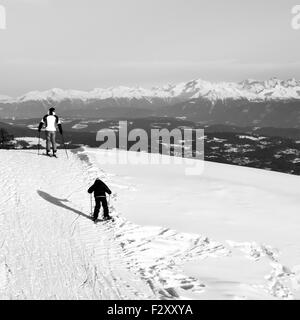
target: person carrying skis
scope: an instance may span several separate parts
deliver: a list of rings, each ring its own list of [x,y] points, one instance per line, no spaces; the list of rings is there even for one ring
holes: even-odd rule
[[[39,133],[44,125],[45,126],[46,140],[46,152],[47,156],[50,156],[50,152],[51,146],[50,146],[52,143],[53,156],[57,157],[56,156],[57,149],[56,142],[56,126],[57,126],[61,135],[63,134],[63,132],[61,122],[59,118],[55,113],[55,108],[51,107],[48,112],[48,114],[43,117],[39,125],[38,129]]]
[[[96,222],[102,203],[104,214],[104,220],[107,220],[111,218],[110,214],[109,216],[109,211],[106,197],[106,193],[111,194],[112,192],[104,182],[98,178],[97,178],[92,186],[88,189],[88,193],[92,194],[93,193],[94,193],[95,201],[95,205],[94,212],[92,220]]]

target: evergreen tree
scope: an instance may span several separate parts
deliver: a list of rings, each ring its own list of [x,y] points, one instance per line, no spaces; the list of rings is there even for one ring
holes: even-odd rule
[[[0,128],[0,149],[6,149],[10,147],[11,147],[11,141],[14,140],[14,136],[9,134],[6,129]]]

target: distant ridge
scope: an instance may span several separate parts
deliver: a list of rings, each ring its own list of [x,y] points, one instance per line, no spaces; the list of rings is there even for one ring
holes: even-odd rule
[[[154,87],[151,89],[147,89],[140,87],[125,87],[127,86],[112,87],[105,89],[97,88],[90,91],[66,90],[55,88],[45,91],[31,91],[19,97],[15,98],[0,95],[0,101],[7,103],[20,103],[30,101],[46,101],[61,102],[65,100],[80,100],[85,102],[89,100],[123,99],[149,99],[149,103],[153,99],[178,99],[183,100],[203,97],[211,101],[230,99],[264,100],[289,99],[300,99],[300,82],[295,79],[283,80],[272,78],[272,79],[263,81],[248,79],[241,82],[210,82],[199,79],[181,83],[174,85],[167,85],[160,87]]]
[[[57,106],[60,116],[74,118],[98,118],[102,119],[147,117],[152,116],[180,118],[205,124],[224,124],[242,126],[293,128],[300,128],[300,81],[295,79],[283,80],[274,78],[264,81],[249,79],[239,82],[210,82],[199,79],[172,85],[167,85],[150,89],[138,87],[128,87],[122,86],[103,89],[98,88],[91,91],[65,90],[56,88],[45,91],[32,91],[22,96],[15,98],[0,95],[0,119],[23,118],[30,118],[41,117],[50,106]]]

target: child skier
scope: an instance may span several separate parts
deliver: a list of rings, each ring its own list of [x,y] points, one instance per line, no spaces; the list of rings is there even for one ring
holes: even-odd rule
[[[110,214],[109,216],[109,211],[106,197],[106,193],[110,194],[112,193],[111,191],[105,183],[98,178],[97,178],[92,186],[88,189],[88,193],[92,194],[94,191],[95,202],[96,202],[94,210],[94,212],[92,220],[95,222],[97,221],[98,215],[102,204],[104,212],[104,220],[107,220],[111,218]]]

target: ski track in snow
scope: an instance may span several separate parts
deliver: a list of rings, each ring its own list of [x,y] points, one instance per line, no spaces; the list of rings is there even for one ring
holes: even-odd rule
[[[222,298],[245,299],[298,299],[300,286],[300,267],[297,265],[289,267],[281,263],[279,250],[267,244],[253,241],[239,243],[224,239],[223,244],[212,241],[206,237],[188,233],[179,233],[172,229],[150,226],[140,226],[120,218],[116,234],[121,243],[130,268],[141,275],[151,286],[161,299],[184,298],[191,298],[200,299],[206,297],[201,294],[211,290],[211,284],[204,276],[190,277],[185,272],[191,273],[185,266],[186,262],[190,261],[201,268],[201,261],[209,260],[211,265],[222,274],[222,270],[224,259],[235,261],[240,261],[249,271],[263,268],[266,273],[261,273],[261,277],[253,277],[253,272],[249,272],[249,276],[245,282],[238,280],[231,285],[227,280],[227,289],[223,290],[222,277],[218,279],[220,292],[225,292]],[[94,156],[94,151],[90,152],[90,149],[83,149],[79,156],[90,164],[91,170],[100,173],[104,171],[97,171],[97,160]],[[137,189],[134,185],[119,179],[122,185],[118,185],[118,189]],[[110,179],[116,182],[114,174],[110,173]],[[210,294],[209,298],[215,298]],[[216,258],[211,260],[206,258]]]
[[[69,152],[69,161],[61,151],[58,159],[39,156],[32,150],[21,151],[1,151],[0,174],[1,178],[0,203],[0,299],[177,299],[192,298],[199,299],[206,288],[205,283],[186,275],[183,270],[183,265],[186,261],[198,259],[215,258],[215,264],[222,257],[229,257],[238,250],[246,257],[255,261],[264,258],[269,259],[271,273],[265,276],[264,284],[255,289],[266,292],[276,298],[291,299],[293,295],[290,289],[290,282],[299,288],[300,280],[300,271],[296,267],[292,270],[280,264],[278,252],[273,248],[253,242],[241,243],[230,241],[223,244],[212,241],[206,237],[194,234],[180,233],[167,228],[152,226],[139,226],[128,221],[115,210],[114,203],[119,197],[114,193],[110,202],[110,209],[115,221],[93,223],[90,219],[90,197],[86,190],[96,177],[100,177],[109,183],[109,175],[91,163],[88,155],[83,152]]]
[[[110,223],[114,233],[114,240],[122,249],[122,257],[128,267],[132,271],[148,284],[156,298],[161,299],[172,299],[199,298],[204,289],[205,285],[199,282],[196,278],[190,277],[184,274],[181,268],[182,263],[189,259],[221,256],[228,255],[229,251],[223,245],[214,242],[210,242],[208,238],[185,233],[179,233],[174,230],[161,227],[151,226],[141,226],[130,222],[116,212],[112,203],[109,208],[115,215],[115,221]],[[98,176],[105,181],[109,181],[109,175],[92,163],[88,154],[84,152],[78,152],[78,156],[84,163],[91,179]],[[117,193],[112,194],[112,202],[117,201]],[[119,188],[128,188],[132,189],[132,186],[122,185],[118,185]]]
[[[91,181],[82,164],[75,155],[71,154],[69,162],[61,152],[59,160],[36,155],[34,151],[24,151],[1,152],[0,174],[1,178],[0,202],[1,206],[0,217],[0,299],[145,299],[154,297],[153,292],[146,283],[131,272],[121,258],[123,250],[114,239],[115,230],[106,223],[96,225],[89,219],[89,196],[87,192],[87,187]]]
[[[175,299],[185,297],[185,292],[196,293],[202,292],[204,286],[195,279],[185,276],[180,269],[180,261],[196,256],[226,254],[224,247],[219,244],[211,243],[207,238],[185,234],[179,234],[174,231],[156,227],[142,227],[131,223],[116,213],[113,204],[118,195],[112,195],[110,209],[115,217],[115,221],[95,224],[90,220],[90,197],[86,190],[97,176],[108,182],[108,176],[89,162],[87,157],[69,153],[69,161],[61,151],[58,160],[39,155],[33,150],[21,151],[1,151],[0,175],[2,180],[0,194],[0,299]]]

